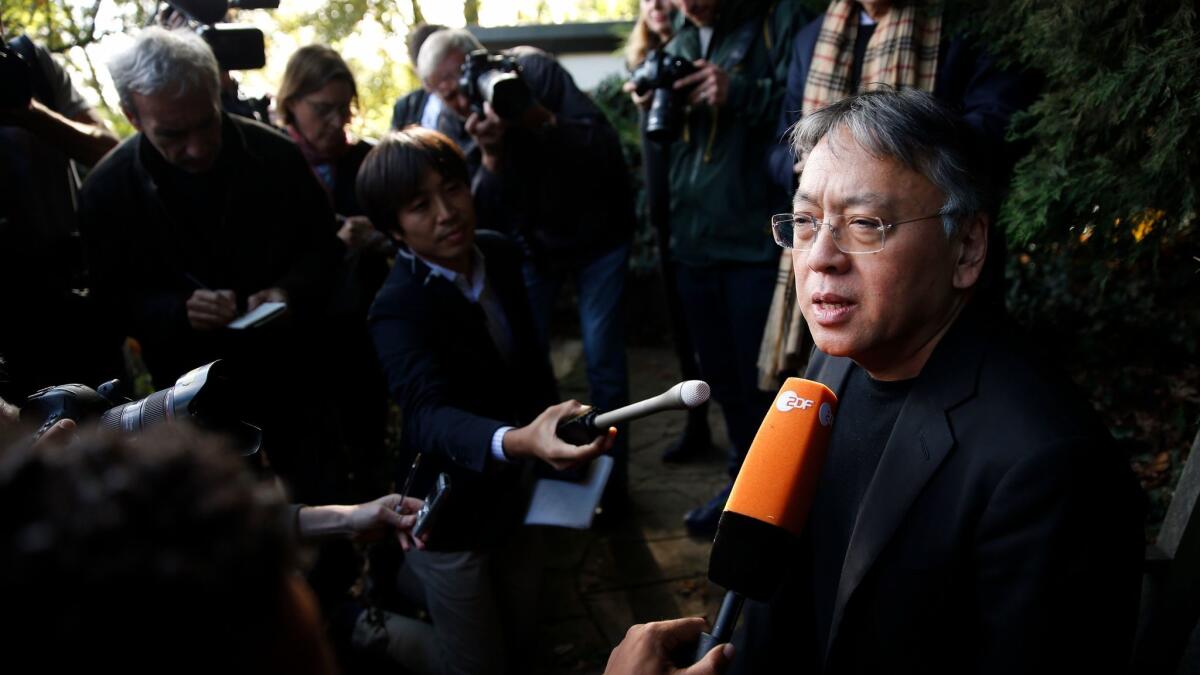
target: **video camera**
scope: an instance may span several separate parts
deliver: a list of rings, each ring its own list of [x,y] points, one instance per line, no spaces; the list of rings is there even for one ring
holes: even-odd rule
[[[169,7],[187,19],[187,24],[206,40],[216,56],[220,69],[224,71],[262,69],[266,61],[264,36],[261,30],[253,27],[222,23],[230,9],[277,9],[281,0],[166,0]]]
[[[244,456],[256,455],[261,446],[262,430],[238,419],[233,403],[237,394],[224,361],[218,360],[192,370],[180,377],[172,387],[158,391],[138,401],[123,400],[116,394],[117,380],[106,382],[95,389],[79,384],[67,384],[45,388],[29,396],[21,410],[21,421],[40,425],[35,436],[40,436],[61,419],[71,419],[81,424],[98,419],[100,427],[106,430],[138,433],[159,423],[188,421],[199,427],[231,436],[239,453]]]
[[[670,55],[659,50],[651,50],[643,62],[630,76],[639,96],[653,91],[652,102],[647,116],[646,133],[651,140],[662,143],[672,142],[678,137],[682,124],[683,105],[681,101],[687,90],[677,90],[673,88],[675,82],[696,72],[696,68],[691,62],[679,57]]]
[[[498,116],[505,120],[519,119],[534,103],[534,97],[527,84],[520,76],[520,66],[513,57],[500,54],[492,54],[485,50],[477,50],[468,54],[462,66],[458,87],[460,92],[470,100],[471,109],[479,115],[484,113],[483,102],[489,103]]]

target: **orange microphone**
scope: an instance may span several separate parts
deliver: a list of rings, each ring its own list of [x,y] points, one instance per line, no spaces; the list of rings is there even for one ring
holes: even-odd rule
[[[710,557],[708,579],[728,590],[711,634],[702,635],[696,657],[697,662],[714,645],[729,641],[745,595],[759,601],[769,601],[792,561],[780,554],[802,530],[807,520],[828,446],[837,404],[836,395],[822,383],[790,377],[781,388],[756,435],[736,479],[719,524]]]

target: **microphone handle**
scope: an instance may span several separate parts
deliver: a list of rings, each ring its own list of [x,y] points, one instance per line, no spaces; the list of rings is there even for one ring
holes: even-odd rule
[[[607,412],[601,413],[592,408],[576,416],[560,422],[556,429],[556,435],[563,440],[574,445],[585,445],[607,432],[609,427],[664,410],[684,407],[677,392],[673,389],[657,396]]]
[[[601,413],[592,409],[559,423],[556,429],[557,435],[563,440],[576,445],[586,444],[605,433],[610,427],[655,413],[667,410],[684,410],[689,408],[689,404],[685,400],[685,391],[689,391],[687,396],[693,408],[708,399],[708,385],[701,381],[688,381],[679,383],[659,395],[610,411]],[[703,389],[695,389],[698,384]]]
[[[692,664],[697,663],[703,659],[713,647],[730,642],[744,602],[744,596],[736,591],[727,591],[713,626],[712,633],[701,633],[694,656]]]
[[[685,408],[678,393],[673,389],[657,396],[597,415],[593,421],[596,428],[602,431],[612,426],[643,417],[665,410]]]
[[[595,422],[598,412],[594,409],[590,409],[582,413],[559,423],[556,429],[556,435],[561,439],[573,445],[585,445],[591,442],[608,428],[598,431]]]

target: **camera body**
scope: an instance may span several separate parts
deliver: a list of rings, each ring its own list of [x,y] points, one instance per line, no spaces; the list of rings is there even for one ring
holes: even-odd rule
[[[61,419],[70,419],[82,424],[96,420],[104,430],[138,433],[149,427],[165,422],[189,421],[200,427],[232,436],[240,454],[247,457],[256,454],[261,446],[261,430],[238,419],[233,402],[236,398],[234,386],[223,361],[218,360],[188,372],[179,378],[173,387],[161,390],[137,401],[124,401],[116,394],[117,380],[106,382],[96,389],[79,384],[67,384],[44,388],[30,396],[21,408],[21,420],[40,425],[35,436],[39,436]]]
[[[652,101],[647,116],[646,133],[651,140],[663,143],[672,142],[677,138],[682,127],[685,90],[674,90],[675,82],[698,71],[691,62],[656,49],[649,52],[641,65],[630,75],[639,96],[653,91]]]
[[[21,55],[7,43],[0,42],[0,108],[22,108],[28,106],[33,95],[32,75],[29,66]]]
[[[471,109],[479,115],[484,113],[484,102],[488,103],[500,118],[507,120],[519,119],[534,103],[534,97],[527,84],[520,76],[521,69],[515,58],[500,54],[492,54],[485,50],[477,50],[468,54],[462,66],[458,89],[470,101]]]

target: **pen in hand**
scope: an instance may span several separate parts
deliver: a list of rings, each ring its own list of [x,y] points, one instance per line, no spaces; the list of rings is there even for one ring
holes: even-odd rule
[[[188,322],[195,330],[217,330],[227,325],[237,317],[238,311],[237,298],[232,290],[214,290],[190,272],[185,271],[180,274],[197,289],[185,300]]]
[[[187,272],[183,272],[183,276],[191,283],[198,288],[202,290],[206,290],[210,291],[212,290],[209,286],[205,284],[192,274]]]
[[[420,464],[421,454],[417,453],[406,477],[401,494],[401,499],[399,503],[396,507],[396,512],[401,515],[405,515],[405,508],[404,504],[410,493],[414,479]]]

